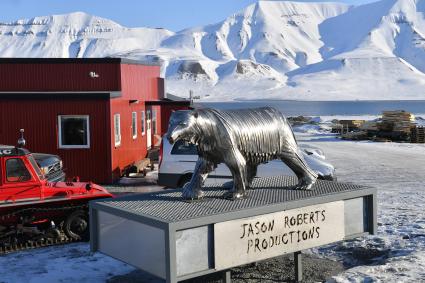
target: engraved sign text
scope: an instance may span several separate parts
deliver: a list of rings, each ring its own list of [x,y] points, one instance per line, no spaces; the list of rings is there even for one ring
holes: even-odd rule
[[[280,255],[326,244],[344,239],[344,201],[335,202],[311,206],[253,217],[218,223],[214,225],[215,268],[219,270],[264,259]]]

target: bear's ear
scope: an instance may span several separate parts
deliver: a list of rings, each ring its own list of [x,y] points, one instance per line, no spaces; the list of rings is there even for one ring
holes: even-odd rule
[[[198,111],[194,110],[192,113],[194,117],[194,118],[198,118],[199,114]]]

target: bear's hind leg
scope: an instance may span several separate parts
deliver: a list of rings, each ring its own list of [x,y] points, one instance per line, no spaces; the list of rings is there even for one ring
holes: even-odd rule
[[[280,157],[283,162],[294,172],[298,179],[298,183],[295,187],[295,189],[310,190],[316,181],[317,175],[313,170],[309,168],[304,159],[301,152],[287,152],[280,156]]]
[[[252,186],[252,182],[255,177],[257,174],[257,169],[258,165],[254,165],[250,164],[252,165],[247,165],[247,177],[248,183],[247,183],[250,188]]]

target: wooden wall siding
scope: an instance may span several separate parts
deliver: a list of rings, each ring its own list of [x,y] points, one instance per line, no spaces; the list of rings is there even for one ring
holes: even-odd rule
[[[147,133],[144,135],[141,134],[141,112],[144,111],[146,116],[147,107],[145,107],[145,101],[150,100],[159,100],[159,95],[158,80],[160,73],[160,66],[149,66],[126,64],[121,64],[121,75],[122,97],[116,98],[110,100],[110,116],[111,134],[110,141],[112,148],[112,157],[111,161],[114,178],[118,177],[124,169],[135,162],[147,157]],[[113,124],[114,114],[120,114],[121,122],[121,144],[118,146],[114,146],[114,133]],[[137,112],[137,120],[138,134],[135,140],[132,136],[132,112]],[[138,100],[138,103],[130,103],[130,100]],[[152,137],[152,145],[156,141]],[[158,116],[161,114],[158,111]]]
[[[0,95],[0,143],[15,145],[18,135],[19,129],[24,127],[29,149],[34,152],[42,152],[56,154],[62,157],[68,176],[80,176],[82,180],[91,180],[101,183],[109,183],[117,179],[124,169],[147,156],[147,134],[141,135],[141,111],[148,111],[144,101],[156,101],[162,98],[164,90],[164,80],[160,78],[160,67],[116,62],[111,59],[105,63],[94,60],[77,62],[36,62],[22,60],[17,62],[0,61],[0,92],[21,92],[25,94]],[[90,115],[90,149],[58,149],[58,134],[57,115]],[[115,146],[114,139],[114,116],[117,112],[121,115],[121,145]],[[159,106],[153,106],[157,111],[158,136],[152,136],[152,145],[157,144],[160,136],[164,132],[162,115]],[[132,137],[132,111],[137,112],[137,139]],[[122,97],[108,98],[107,93],[113,91],[121,91]],[[101,92],[105,91],[104,96],[94,97],[92,92]],[[100,77],[91,79],[89,72],[95,72]],[[55,96],[54,92],[68,92],[68,94]],[[129,103],[136,99],[139,103]]]
[[[108,145],[110,127],[109,122],[108,103],[108,99],[86,99],[83,101],[75,99],[51,98],[47,101],[44,99],[20,99],[10,100],[0,99],[1,118],[0,123],[0,144],[16,145],[19,134],[19,129],[24,128],[27,147],[31,152],[36,152],[56,154],[62,157],[67,176],[71,177],[76,176],[80,176],[81,180],[105,183],[112,181],[110,168],[108,165],[108,157],[110,160]],[[58,144],[58,115],[90,115],[90,149],[59,149]]]
[[[84,64],[66,63],[43,63],[39,64],[33,63],[18,64],[10,63],[0,63],[0,91],[23,92],[56,91],[71,91],[75,92],[82,91],[118,91],[121,89],[120,80],[120,64],[102,63],[88,63]],[[94,72],[100,76],[96,78],[91,78],[89,72]]]
[[[160,98],[159,95],[160,87],[159,89],[160,79],[159,81],[160,73],[160,66],[146,66],[142,65],[122,64],[121,67],[121,78],[122,94],[124,99],[138,99],[141,101],[157,100]]]

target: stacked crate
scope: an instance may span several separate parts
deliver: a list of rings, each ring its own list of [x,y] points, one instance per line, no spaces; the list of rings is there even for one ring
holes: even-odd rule
[[[360,126],[360,130],[362,130],[368,132],[377,132],[378,130],[378,122],[374,121],[367,121],[362,125]]]
[[[414,121],[415,119],[414,115],[410,113],[403,110],[397,110],[393,111],[383,111],[382,120],[379,126],[379,130],[383,131],[402,132],[407,134],[411,134],[411,129],[414,125]]]
[[[354,131],[358,131],[362,125],[367,121],[364,120],[339,120],[337,123],[332,126],[332,132],[337,133],[350,132]]]
[[[411,129],[411,142],[414,143],[425,143],[425,129],[422,125],[421,127],[418,126]]]

